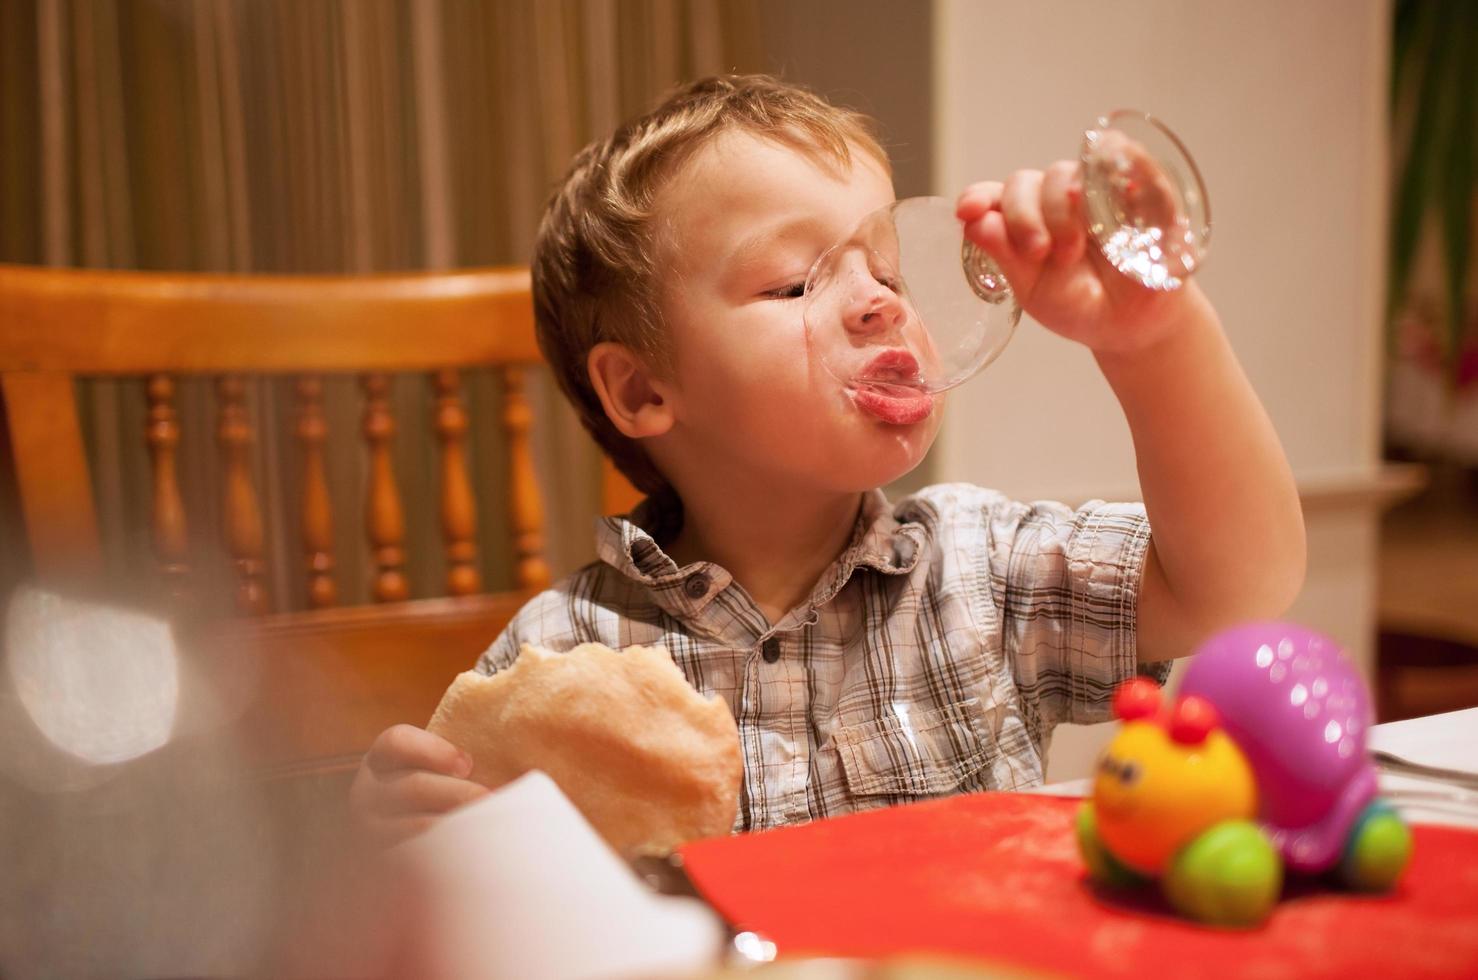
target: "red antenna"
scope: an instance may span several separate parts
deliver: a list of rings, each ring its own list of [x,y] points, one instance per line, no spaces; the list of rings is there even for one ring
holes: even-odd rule
[[[1113,707],[1115,716],[1126,722],[1143,719],[1153,718],[1159,709],[1161,698],[1160,687],[1148,677],[1137,677],[1121,685],[1114,696]]]
[[[1219,718],[1216,710],[1210,702],[1200,696],[1190,695],[1179,700],[1168,722],[1168,728],[1171,739],[1180,744],[1193,745],[1203,743],[1209,734],[1219,723]]]

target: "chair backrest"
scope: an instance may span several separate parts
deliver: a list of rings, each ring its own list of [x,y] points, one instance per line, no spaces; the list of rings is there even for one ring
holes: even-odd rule
[[[521,602],[550,579],[542,551],[543,514],[532,462],[525,371],[538,363],[527,270],[513,268],[372,276],[248,276],[60,270],[0,265],[0,381],[15,479],[34,575],[42,582],[87,580],[102,573],[102,550],[74,388],[78,377],[146,377],[147,440],[153,477],[152,536],[162,582],[182,590],[190,575],[185,512],[178,482],[176,380],[186,376],[214,377],[223,475],[223,538],[234,568],[238,620],[190,625],[193,636],[229,661],[250,658],[258,694],[247,716],[260,765],[294,770],[350,766],[376,732],[396,721],[423,723],[447,683],[495,636]],[[247,452],[255,434],[244,401],[243,375],[294,375],[294,435],[303,464],[300,521],[309,611],[266,615],[261,508]],[[406,601],[404,518],[389,451],[395,425],[387,403],[388,373],[431,372],[436,396],[434,428],[439,447],[441,523],[447,560],[446,599]],[[364,394],[363,435],[369,466],[366,530],[374,560],[373,607],[337,608],[331,558],[334,532],[324,474],[322,377],[357,374]],[[502,374],[516,592],[484,595],[476,563],[474,499],[466,456],[467,417],[458,372],[488,365]],[[607,513],[629,510],[637,495],[607,463],[601,497]]]

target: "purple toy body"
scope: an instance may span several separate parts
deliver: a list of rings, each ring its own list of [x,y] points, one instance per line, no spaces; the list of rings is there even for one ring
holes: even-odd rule
[[[1366,735],[1373,718],[1366,684],[1335,642],[1322,634],[1285,623],[1258,623],[1223,632],[1204,645],[1190,663],[1178,692],[1181,696],[1198,695],[1213,703],[1226,730],[1246,755],[1259,785],[1259,818],[1289,867],[1304,872],[1322,871],[1337,863],[1352,825],[1377,792],[1376,772],[1366,753]]]

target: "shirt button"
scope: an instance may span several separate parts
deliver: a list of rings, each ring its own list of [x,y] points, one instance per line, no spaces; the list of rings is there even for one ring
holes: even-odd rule
[[[781,655],[780,643],[778,638],[772,636],[764,641],[762,648],[762,654],[765,661],[772,664],[778,661]]]
[[[700,572],[689,576],[685,581],[684,586],[685,594],[691,599],[696,600],[704,598],[708,592],[710,584],[709,576]]]

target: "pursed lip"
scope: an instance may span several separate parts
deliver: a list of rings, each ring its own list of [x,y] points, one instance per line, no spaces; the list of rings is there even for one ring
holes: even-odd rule
[[[923,386],[917,359],[905,349],[893,348],[882,352],[872,359],[849,386],[849,392],[858,408],[881,421],[893,425],[911,425],[926,420],[933,410],[935,396]]]
[[[901,348],[889,348],[876,355],[858,375],[856,382],[860,384],[873,383],[882,383],[922,388],[918,361],[908,350]]]

